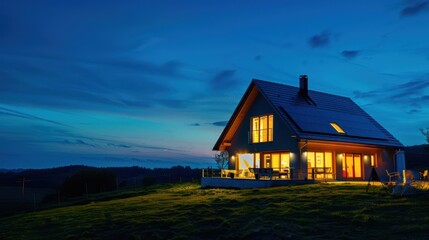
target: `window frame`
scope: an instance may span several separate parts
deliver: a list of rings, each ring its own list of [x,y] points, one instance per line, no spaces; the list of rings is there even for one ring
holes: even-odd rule
[[[345,136],[346,132],[344,130],[338,123],[334,122],[330,122],[331,127],[335,129],[337,132],[337,133],[342,134],[344,134]]]
[[[251,117],[250,120],[251,130],[250,128],[251,134],[251,142],[252,144],[257,143],[262,143],[273,142],[274,140],[274,115],[272,114],[263,114],[265,115],[260,115]],[[261,118],[265,118],[264,117],[266,118],[266,124],[267,124],[266,128],[261,128],[261,124],[262,124]],[[254,130],[254,124],[256,118],[257,120],[258,125],[256,130]],[[257,136],[257,141],[255,141],[255,136]],[[270,119],[272,119],[271,123],[270,124]],[[264,132],[265,136],[262,136]],[[265,141],[261,141],[264,140],[265,138]]]

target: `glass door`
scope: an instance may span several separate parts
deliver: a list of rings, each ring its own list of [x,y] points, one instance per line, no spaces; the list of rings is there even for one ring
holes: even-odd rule
[[[343,169],[345,169],[346,175],[345,177],[349,179],[357,179],[362,178],[362,166],[361,155],[359,154],[346,154],[345,157],[345,161],[343,161]]]
[[[253,168],[254,166],[254,154],[250,154],[248,153],[246,154],[238,154],[238,169],[237,167],[238,173],[238,177],[249,177],[250,175],[250,168]]]
[[[355,154],[354,157],[354,178],[362,178],[362,176],[361,155],[359,154]]]
[[[333,179],[334,172],[333,165],[332,152],[307,152],[307,165],[308,179]]]
[[[263,167],[266,168],[272,168],[271,155],[272,154],[264,154],[264,162]]]

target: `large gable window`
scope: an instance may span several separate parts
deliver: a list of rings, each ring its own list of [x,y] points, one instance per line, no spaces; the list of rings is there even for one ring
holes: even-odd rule
[[[264,116],[253,117],[252,120],[252,143],[271,142],[273,141],[273,115],[262,115]]]

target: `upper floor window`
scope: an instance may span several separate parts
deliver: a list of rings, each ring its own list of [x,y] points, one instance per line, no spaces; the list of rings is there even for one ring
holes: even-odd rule
[[[252,120],[252,130],[251,128],[252,134],[252,143],[268,142],[272,142],[273,140],[273,115],[262,115],[264,116],[253,117]]]

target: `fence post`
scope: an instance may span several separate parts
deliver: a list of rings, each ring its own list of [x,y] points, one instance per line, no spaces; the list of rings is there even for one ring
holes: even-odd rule
[[[33,197],[33,207],[35,211],[36,209],[36,192],[34,192]]]

